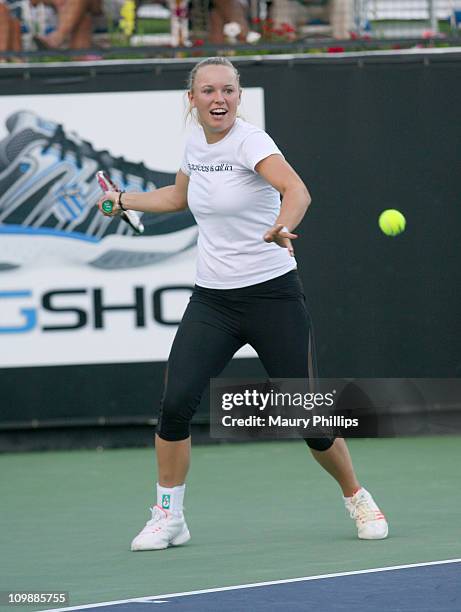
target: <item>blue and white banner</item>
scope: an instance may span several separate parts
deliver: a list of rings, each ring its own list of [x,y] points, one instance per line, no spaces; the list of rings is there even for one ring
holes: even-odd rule
[[[94,206],[101,193],[95,177],[97,169],[106,170],[119,187],[128,191],[150,190],[172,183],[180,164],[186,132],[186,99],[183,91],[172,91],[16,96],[1,97],[0,115],[0,367],[129,362],[167,359],[172,340],[194,284],[197,228],[190,212],[144,216],[145,234],[138,236],[118,218],[104,218]],[[262,88],[252,88],[244,91],[240,113],[250,122],[264,128],[264,98]],[[250,348],[244,348],[238,356],[254,355]]]

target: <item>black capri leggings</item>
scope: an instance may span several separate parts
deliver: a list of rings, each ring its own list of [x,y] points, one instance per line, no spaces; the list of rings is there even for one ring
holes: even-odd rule
[[[240,347],[248,343],[255,349],[270,378],[304,378],[317,376],[312,326],[298,272],[294,270],[281,276],[259,284],[237,289],[208,289],[199,286],[195,287],[173,343],[168,363],[164,393],[161,404],[157,433],[163,440],[176,441],[188,438],[190,434],[190,423],[210,378],[217,377]],[[328,438],[307,439],[306,443],[314,450],[327,450],[334,441]]]

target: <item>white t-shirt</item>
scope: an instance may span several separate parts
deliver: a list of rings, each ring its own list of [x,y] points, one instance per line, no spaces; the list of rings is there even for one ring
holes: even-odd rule
[[[223,139],[213,144],[207,143],[203,129],[194,125],[187,140],[181,170],[190,178],[188,190],[188,204],[199,228],[197,269],[196,284],[205,288],[228,289],[244,287],[263,282],[282,275],[296,267],[296,260],[288,254],[288,250],[273,243],[264,243],[263,234],[275,224],[280,211],[280,193],[254,170],[258,162],[273,154],[283,155],[266,132],[238,118],[233,127]]]

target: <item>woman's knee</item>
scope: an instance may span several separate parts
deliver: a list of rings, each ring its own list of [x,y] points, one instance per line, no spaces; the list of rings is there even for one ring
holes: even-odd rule
[[[335,438],[305,438],[306,443],[311,450],[321,451],[325,451],[329,449],[334,443]]]
[[[194,398],[187,389],[181,389],[178,385],[173,388],[170,385],[166,390],[161,402],[157,430],[157,434],[163,439],[170,441],[177,441],[185,439],[190,436],[190,424],[196,408],[201,398]]]

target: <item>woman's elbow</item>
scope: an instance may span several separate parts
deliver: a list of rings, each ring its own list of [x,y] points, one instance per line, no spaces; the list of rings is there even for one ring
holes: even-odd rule
[[[187,196],[187,192],[181,189],[177,189],[175,185],[171,194],[170,203],[171,201],[171,207],[173,211],[178,212],[185,210],[188,206]]]
[[[298,180],[299,181],[294,182],[289,185],[283,190],[281,192],[283,198],[288,198],[298,203],[299,208],[303,207],[306,211],[309,206],[311,202],[311,197],[309,192],[306,186],[302,181]]]
[[[312,201],[311,195],[310,194],[306,186],[302,182],[301,187],[302,198],[304,202],[306,210],[310,205]]]
[[[186,210],[188,206],[187,200],[179,200],[181,201],[176,201],[174,205],[174,211],[176,212],[180,212]]]

